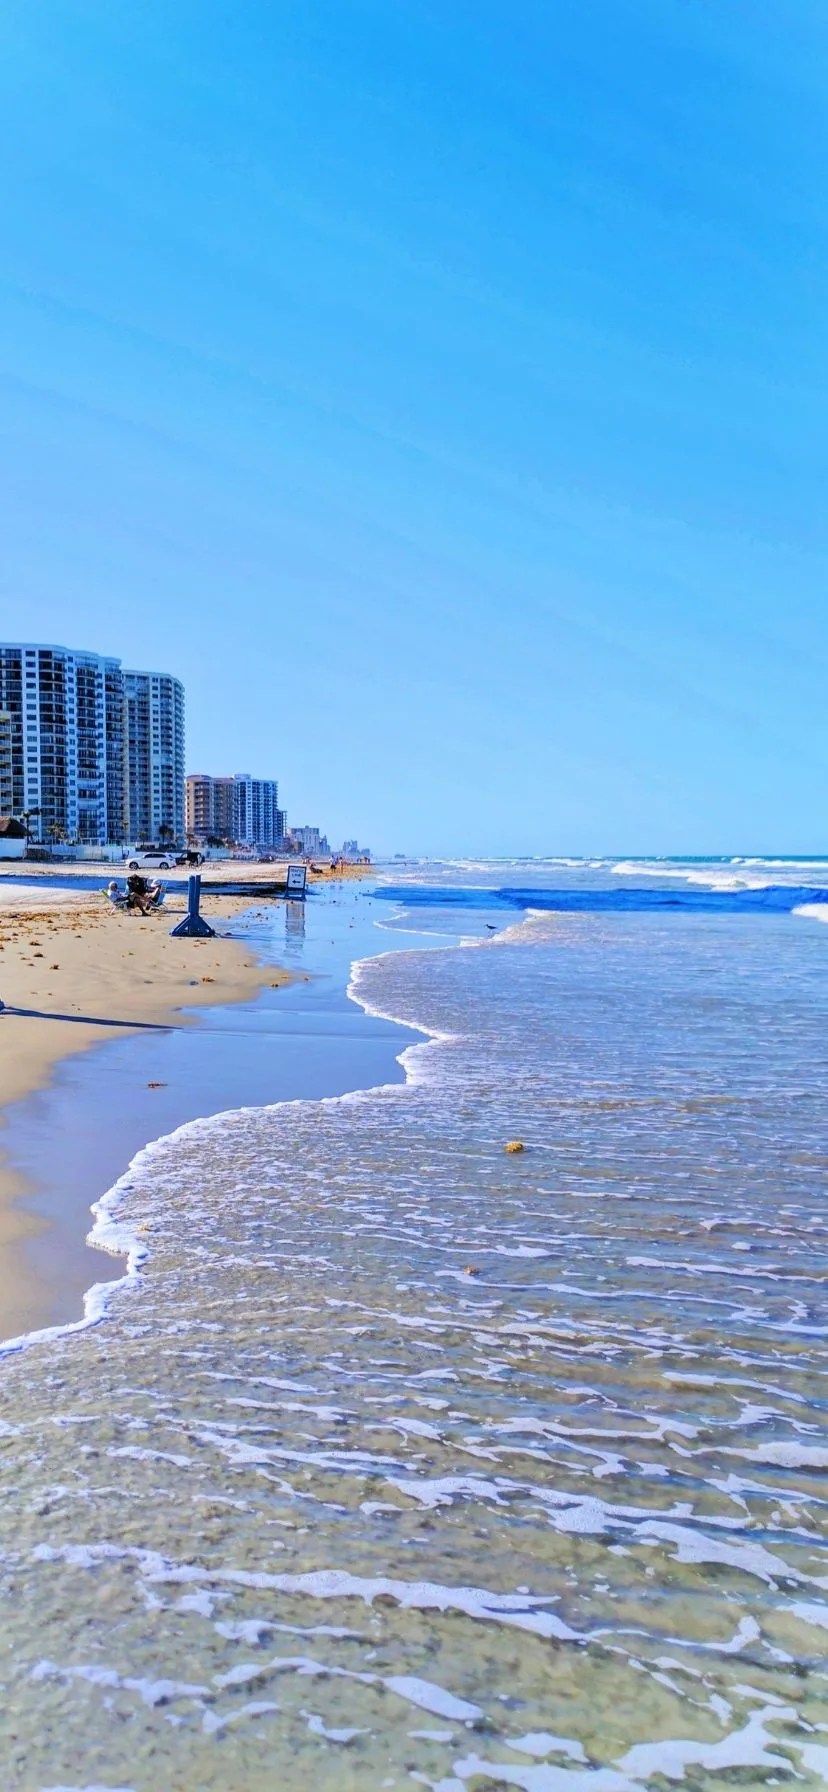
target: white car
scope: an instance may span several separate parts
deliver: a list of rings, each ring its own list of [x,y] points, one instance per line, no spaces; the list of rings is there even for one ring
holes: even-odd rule
[[[130,871],[147,870],[168,871],[174,862],[175,856],[174,851],[157,848],[135,848],[127,860],[127,867]]]

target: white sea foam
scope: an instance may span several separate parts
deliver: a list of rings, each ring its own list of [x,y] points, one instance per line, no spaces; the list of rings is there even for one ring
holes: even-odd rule
[[[786,1468],[803,1468],[808,1470],[821,1471],[828,1469],[828,1448],[804,1445],[794,1440],[785,1440],[772,1442],[738,1452],[744,1459],[762,1463],[774,1464]]]
[[[586,1756],[582,1744],[574,1739],[553,1735],[548,1732],[537,1732],[518,1737],[508,1737],[509,1745],[513,1750],[539,1758],[545,1757],[552,1753],[562,1753],[586,1765]]]
[[[639,1528],[639,1536],[674,1544],[676,1559],[683,1563],[712,1563],[732,1567],[747,1575],[757,1576],[773,1586],[780,1580],[809,1581],[820,1582],[790,1566],[756,1542],[728,1543],[702,1535],[684,1526],[650,1520]]]
[[[397,1694],[416,1706],[445,1719],[460,1721],[474,1721],[483,1715],[480,1707],[456,1697],[434,1683],[409,1675],[384,1676],[383,1683],[387,1690]]]
[[[66,1726],[120,1749],[110,1703],[131,1720],[123,1734],[157,1748],[156,1783],[186,1783],[194,1738],[217,1785],[266,1783],[289,1762],[320,1787],[337,1747],[365,1785],[398,1774],[455,1791],[479,1779],[538,1792],[645,1786],[651,1777],[782,1776],[818,1748],[792,1664],[813,1661],[825,1632],[818,1567],[821,1334],[823,1027],[814,931],[760,927],[743,953],[738,918],[727,955],[702,923],[543,915],[516,923],[529,952],[396,951],[354,965],[351,991],[368,1012],[417,1025],[403,1055],[407,1080],[343,1098],[227,1114],[182,1130],[134,1161],[110,1213],[153,1261],[111,1297],[113,1320],[7,1362],[3,1576],[26,1582],[27,1602],[6,1601],[9,1658],[31,1661],[36,1633],[56,1672],[22,1687],[15,1718],[47,1763],[32,1783],[56,1781],[64,1767],[52,1741]],[[94,1611],[97,1679],[78,1676],[77,1621]],[[458,1724],[480,1724],[488,1761],[451,1742]],[[449,1722],[448,1729],[411,1729],[415,1708]],[[129,1779],[134,1761],[116,1752],[109,1778]],[[762,1054],[744,1019],[762,1013]],[[509,1137],[524,1138],[524,1154],[503,1154]],[[135,1792],[153,1792],[142,1766]]]
[[[377,1599],[391,1600],[404,1609],[461,1613],[473,1619],[521,1629],[542,1637],[579,1642],[584,1639],[544,1608],[549,1599],[518,1594],[500,1595],[472,1586],[449,1586],[428,1582],[354,1575],[345,1570],[333,1569],[302,1574],[280,1574],[224,1569],[211,1573],[192,1565],[177,1565],[155,1552],[103,1543],[57,1548],[41,1544],[32,1557],[38,1561],[64,1560],[70,1566],[90,1569],[105,1561],[134,1560],[139,1564],[143,1578],[151,1585],[198,1581],[219,1583],[298,1594],[315,1600],[356,1599],[370,1607]]]
[[[534,945],[555,937],[560,916],[557,912],[547,909],[527,908],[520,920],[502,928],[489,939],[474,939],[470,944],[495,946],[516,945]]]
[[[585,1773],[581,1768],[571,1769],[547,1763],[524,1767],[471,1755],[453,1763],[454,1778],[432,1783],[433,1792],[454,1792],[468,1781],[478,1779],[485,1783],[518,1787],[523,1792],[643,1792],[642,1784],[613,1768],[593,1768]]]
[[[695,863],[684,865],[646,861],[620,861],[610,866],[613,875],[663,880],[674,880],[724,892],[767,889],[791,883],[823,885],[828,875],[828,862],[787,860],[783,861],[755,859],[732,859],[727,865]],[[822,906],[817,904],[794,910],[795,913],[812,912]],[[789,873],[797,873],[794,880]],[[823,918],[818,912],[815,918]]]
[[[795,1601],[790,1608],[791,1612],[803,1622],[820,1628],[828,1630],[828,1603],[819,1604],[800,1601]]]
[[[793,1707],[773,1703],[751,1714],[743,1728],[712,1744],[688,1740],[679,1740],[637,1744],[620,1759],[619,1766],[647,1780],[657,1774],[672,1780],[683,1780],[687,1767],[699,1767],[716,1774],[731,1769],[762,1767],[787,1769],[789,1762],[772,1745],[775,1740],[765,1727],[770,1721],[781,1722],[796,1720],[797,1714]]]
[[[215,1734],[253,1718],[279,1711],[279,1707],[274,1701],[259,1701],[250,1701],[230,1712],[221,1714],[209,1709],[205,1710],[202,1717],[202,1728],[205,1734]]]
[[[792,910],[793,914],[802,917],[809,918],[824,924],[828,921],[828,904],[820,903],[807,903],[799,905]]]

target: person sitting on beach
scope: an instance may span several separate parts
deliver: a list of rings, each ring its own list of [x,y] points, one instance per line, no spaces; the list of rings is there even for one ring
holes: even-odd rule
[[[128,911],[137,908],[144,917],[147,913],[149,908],[147,885],[146,881],[140,874],[134,873],[127,878],[127,900],[126,904]]]

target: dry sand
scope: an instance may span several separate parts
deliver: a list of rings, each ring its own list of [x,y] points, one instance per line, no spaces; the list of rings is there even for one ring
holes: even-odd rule
[[[289,982],[289,972],[257,963],[249,944],[240,938],[170,939],[169,930],[187,909],[184,895],[169,894],[162,910],[145,918],[112,909],[102,894],[14,886],[0,877],[0,997],[7,1006],[0,1014],[0,1098],[3,1108],[48,1083],[56,1063],[67,1056],[140,1027],[187,1025],[191,1018],[180,1010],[248,999],[261,988]],[[16,1243],[40,1229],[39,1222],[13,1204],[25,1187],[0,1160],[0,1279],[26,1274]],[[208,921],[225,924],[250,906],[249,900],[208,895],[202,907]]]

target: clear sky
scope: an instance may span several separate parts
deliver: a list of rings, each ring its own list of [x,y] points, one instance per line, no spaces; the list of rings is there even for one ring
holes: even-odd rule
[[[180,675],[187,687],[189,768],[278,775],[289,816],[393,852],[816,851],[828,848],[826,326],[828,13],[822,0],[106,0],[7,0],[0,21],[3,180],[0,184],[0,636],[81,645]]]

